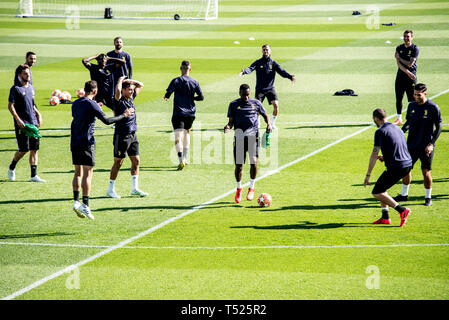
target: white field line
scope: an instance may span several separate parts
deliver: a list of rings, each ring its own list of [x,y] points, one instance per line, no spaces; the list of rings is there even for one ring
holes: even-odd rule
[[[426,247],[449,246],[449,243],[441,243],[437,244],[385,244],[363,245],[302,245],[268,246],[218,246],[214,247],[208,246],[200,246],[196,247],[186,246],[124,246],[118,249],[158,249],[191,250],[225,250],[230,249],[234,250],[259,249],[308,249],[327,248],[331,249],[348,248],[377,248],[400,247]],[[37,243],[14,242],[0,242],[0,245],[38,246],[55,247],[87,248],[110,248],[114,246],[87,245],[67,244]]]
[[[144,231],[113,246],[109,247],[102,251],[94,255],[60,270],[33,283],[1,299],[3,300],[11,300],[49,281],[97,259],[117,249],[125,247],[130,243],[139,239],[169,224],[203,208],[233,193],[236,190],[232,189],[204,203],[182,213],[163,222]],[[333,146],[350,138],[366,131],[374,126],[374,123],[368,126],[336,141],[316,150],[313,152],[301,157],[265,174],[256,180],[260,180],[279,172],[282,170],[310,157]],[[430,98],[430,100],[449,91],[448,89]],[[248,182],[242,186],[245,187],[250,184]],[[394,117],[394,114],[387,119]]]

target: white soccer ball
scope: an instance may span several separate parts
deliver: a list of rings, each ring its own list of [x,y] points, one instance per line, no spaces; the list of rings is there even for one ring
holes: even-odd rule
[[[267,193],[263,193],[258,196],[257,201],[260,207],[269,207],[271,205],[272,201],[271,195],[270,195]]]
[[[71,100],[71,96],[69,92],[65,91],[63,92],[62,93],[62,99],[65,100]]]
[[[55,106],[59,104],[60,103],[60,99],[56,96],[52,96],[49,100],[49,102],[51,106]]]
[[[83,88],[79,88],[76,92],[76,96],[79,98],[84,97],[85,93],[84,89]]]
[[[57,96],[58,98],[60,93],[61,95],[61,90],[57,89],[56,89],[52,92],[52,96]]]

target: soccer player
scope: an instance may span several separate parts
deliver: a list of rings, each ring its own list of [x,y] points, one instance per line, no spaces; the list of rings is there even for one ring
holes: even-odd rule
[[[179,161],[178,170],[182,170],[188,163],[188,155],[190,143],[190,130],[195,119],[196,109],[195,101],[200,101],[205,100],[198,81],[190,77],[191,67],[190,61],[183,60],[180,67],[181,75],[171,81],[167,89],[164,98],[165,102],[169,99],[172,93],[174,93],[174,99],[172,119],[171,120],[175,135],[175,146]]]
[[[397,118],[393,123],[400,126],[403,122],[402,117],[402,102],[405,91],[409,103],[413,101],[413,95],[414,89],[417,79],[416,75],[417,67],[416,63],[419,53],[419,47],[412,43],[413,37],[413,30],[406,30],[403,35],[404,43],[396,47],[395,57],[398,68],[395,83],[396,104]]]
[[[96,82],[91,80],[86,82],[84,88],[85,96],[74,101],[72,105],[72,112],[73,120],[71,124],[71,145],[72,158],[75,171],[72,183],[74,200],[73,209],[80,218],[87,218],[94,219],[89,206],[89,199],[91,187],[91,182],[93,174],[93,168],[95,165],[95,152],[96,148],[95,143],[94,132],[95,122],[97,118],[107,125],[111,124],[133,115],[134,109],[126,109],[122,114],[108,119],[94,98],[98,91],[98,87]],[[82,188],[82,205],[79,201],[80,191]]]
[[[372,191],[373,196],[380,201],[382,210],[382,217],[378,220],[374,221],[375,224],[391,224],[391,220],[389,216],[389,207],[393,207],[399,214],[401,219],[400,226],[402,227],[406,223],[411,210],[398,204],[386,191],[408,174],[412,168],[412,160],[407,148],[405,136],[401,129],[386,120],[387,116],[385,110],[379,108],[373,111],[373,120],[378,128],[375,133],[374,140],[374,147],[370,157],[367,173],[364,180],[364,186],[370,185],[370,176],[377,160],[385,162],[386,169],[378,179]],[[382,155],[378,155],[381,149]]]
[[[46,182],[37,175],[38,154],[40,138],[28,137],[22,130],[29,124],[39,127],[42,125],[42,117],[35,105],[35,92],[34,88],[30,83],[30,67],[26,64],[22,64],[17,67],[15,73],[18,77],[20,81],[20,85],[13,85],[10,90],[8,108],[14,120],[15,133],[17,141],[18,147],[9,166],[8,176],[11,181],[15,181],[15,169],[18,162],[27,152],[30,152],[29,157],[29,162],[31,169],[31,182]]]
[[[246,84],[241,84],[239,91],[240,98],[231,102],[228,108],[228,115],[229,120],[224,129],[225,134],[233,127],[235,132],[234,139],[235,178],[237,183],[237,187],[235,197],[235,202],[240,203],[242,195],[242,177],[243,165],[246,159],[246,153],[248,153],[250,164],[250,184],[247,195],[247,200],[253,200],[255,188],[255,181],[257,174],[257,166],[259,151],[259,116],[261,114],[267,124],[267,133],[272,131],[271,123],[265,109],[260,101],[256,99],[250,98],[250,87]]]
[[[25,58],[25,63],[23,63],[29,67],[29,68],[30,77],[29,84],[33,85],[32,76],[31,67],[35,65],[37,60],[37,57],[35,53],[30,51],[28,53],[27,51]],[[15,76],[14,81],[14,85],[20,86],[21,84],[19,77],[16,73]]]
[[[119,171],[127,154],[131,162],[131,180],[132,182],[131,195],[137,195],[143,197],[149,195],[138,188],[138,181],[140,161],[139,150],[139,142],[136,133],[137,129],[136,114],[133,115],[116,123],[113,140],[114,150],[114,162],[110,172],[110,178],[109,187],[107,191],[107,196],[114,198],[121,198],[115,191],[115,182]],[[115,104],[114,109],[116,115],[124,112],[129,109],[135,110],[134,99],[140,92],[144,86],[142,82],[129,79],[125,80],[126,76],[122,76],[118,81],[116,88],[114,100]]]
[[[289,79],[294,83],[296,80],[294,75],[291,75],[280,66],[281,65],[271,58],[271,48],[268,44],[262,45],[262,57],[251,64],[251,66],[242,70],[239,75],[240,76],[251,73],[256,69],[256,83],[255,96],[259,101],[263,102],[266,96],[269,104],[273,105],[273,114],[271,124],[273,129],[276,129],[275,123],[278,116],[279,108],[278,98],[275,90],[274,83],[276,72],[281,76]]]
[[[436,142],[442,130],[441,124],[442,120],[440,108],[437,104],[426,97],[427,93],[427,89],[425,84],[420,83],[415,86],[414,95],[415,101],[409,104],[405,123],[402,128],[404,133],[409,131],[407,141],[408,149],[411,155],[413,164],[419,159],[421,162],[421,168],[424,180],[425,196],[425,206],[432,206],[431,194],[432,190],[432,180],[431,171],[434,152]],[[402,181],[402,193],[395,197],[396,201],[408,201],[408,193],[411,181],[411,171]]]
[[[101,53],[91,57],[82,60],[83,65],[90,71],[91,80],[97,81],[98,92],[94,99],[101,106],[106,105],[108,108],[113,109],[113,96],[114,94],[112,76],[113,68],[116,64],[124,66],[127,64],[124,60],[115,58],[111,58],[102,53]],[[97,60],[97,64],[93,64],[89,61],[93,60]]]
[[[114,45],[115,49],[107,53],[108,58],[109,57],[123,60],[126,64],[124,65],[120,63],[114,63],[112,70],[112,88],[116,88],[117,83],[119,78],[126,75],[130,79],[132,79],[132,71],[133,65],[131,57],[127,52],[123,50],[123,39],[120,37],[115,37],[114,40]]]

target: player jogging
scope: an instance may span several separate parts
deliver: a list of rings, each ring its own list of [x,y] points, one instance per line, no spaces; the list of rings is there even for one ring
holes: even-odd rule
[[[93,168],[95,165],[95,152],[96,148],[94,134],[94,130],[96,118],[108,125],[116,122],[133,115],[134,109],[127,109],[120,115],[108,119],[94,98],[98,91],[97,83],[91,80],[85,83],[84,89],[85,96],[74,101],[72,105],[72,113],[73,119],[71,125],[71,142],[70,146],[72,154],[72,158],[75,171],[72,183],[74,200],[73,209],[77,215],[81,218],[87,217],[91,219],[94,219],[89,206],[89,199],[91,188],[91,184],[93,173]],[[82,188],[82,205],[79,201],[80,191]]]
[[[431,171],[434,152],[436,142],[442,130],[441,124],[442,120],[440,108],[437,104],[426,97],[427,93],[427,89],[425,84],[420,83],[415,86],[414,95],[415,101],[409,104],[406,117],[406,121],[402,128],[404,133],[408,131],[407,145],[412,158],[413,166],[419,158],[421,162],[421,168],[424,180],[425,196],[425,206],[432,206],[431,194],[432,190],[432,180]],[[395,197],[396,201],[408,201],[408,193],[411,181],[411,171],[402,181],[402,193]]]
[[[235,202],[240,204],[242,193],[242,177],[243,165],[246,159],[246,153],[248,153],[250,164],[250,184],[247,195],[247,200],[253,200],[255,188],[255,181],[257,174],[257,166],[259,151],[259,116],[261,114],[267,124],[267,132],[271,132],[272,129],[269,118],[264,107],[259,100],[250,98],[250,87],[246,84],[241,84],[239,91],[240,98],[231,102],[228,108],[228,115],[229,120],[224,129],[225,134],[233,127],[235,132],[234,139],[235,178],[237,183],[237,187],[235,197]]]
[[[255,98],[262,102],[267,98],[269,104],[273,105],[273,114],[271,124],[273,129],[276,129],[275,122],[278,116],[279,109],[279,105],[277,96],[274,85],[275,77],[276,73],[285,78],[289,79],[294,83],[296,80],[294,75],[291,75],[280,66],[280,64],[271,58],[271,48],[268,44],[262,45],[262,57],[251,64],[251,66],[242,70],[239,75],[240,76],[251,73],[256,69],[256,81]]]
[[[140,162],[139,149],[139,142],[136,133],[137,129],[136,114],[121,120],[115,124],[115,128],[113,140],[114,150],[114,162],[110,172],[110,178],[109,187],[107,191],[107,196],[114,198],[121,198],[115,191],[115,182],[127,153],[131,162],[131,178],[132,186],[130,194],[144,197],[148,194],[138,189],[138,182]],[[115,92],[114,103],[114,111],[116,115],[120,114],[129,109],[135,110],[134,99],[140,92],[145,84],[136,80],[125,80],[126,76],[122,76],[118,81]]]
[[[106,105],[108,108],[113,109],[113,97],[114,93],[112,76],[113,68],[116,64],[120,65],[125,66],[126,62],[123,60],[115,58],[111,58],[102,53],[101,53],[91,57],[82,60],[83,65],[90,71],[90,75],[91,79],[97,82],[98,89],[98,93],[95,97],[95,101],[101,106]],[[93,60],[97,60],[97,64],[93,64],[89,61]]]
[[[15,169],[18,162],[29,150],[29,160],[31,171],[30,182],[46,182],[37,175],[38,155],[40,141],[40,137],[30,137],[25,134],[25,128],[29,125],[33,125],[39,127],[42,125],[42,117],[35,104],[35,92],[34,88],[30,83],[30,67],[26,64],[22,64],[17,67],[15,73],[21,83],[18,85],[13,85],[10,90],[8,108],[14,120],[15,133],[17,141],[18,147],[9,166],[8,172],[8,176],[11,181],[16,181]]]
[[[33,85],[32,74],[31,67],[35,65],[37,60],[37,57],[35,53],[30,51],[28,53],[27,51],[25,58],[25,63],[23,63],[29,67],[30,78],[29,83],[29,84]],[[14,81],[14,85],[20,86],[21,84],[20,80],[17,74],[15,74]]]
[[[402,116],[402,102],[405,91],[409,103],[413,101],[413,95],[414,89],[417,79],[416,75],[417,67],[416,61],[419,54],[419,47],[412,43],[413,37],[413,30],[406,30],[403,35],[404,43],[396,47],[395,57],[398,68],[395,83],[396,104],[397,118],[393,123],[399,125],[403,123]]]
[[[412,160],[408,151],[404,133],[399,127],[387,121],[385,110],[379,108],[373,111],[373,120],[378,128],[375,133],[374,140],[374,147],[370,157],[367,173],[364,180],[364,186],[370,185],[369,179],[377,160],[385,162],[386,169],[378,179],[372,191],[373,196],[380,201],[382,210],[382,217],[378,220],[374,221],[375,224],[391,224],[389,213],[389,207],[393,208],[399,213],[401,221],[400,224],[401,228],[406,223],[411,210],[398,204],[386,191],[408,174],[412,168]],[[383,155],[378,155],[380,150]]]
[[[190,143],[190,130],[195,119],[196,109],[195,101],[200,101],[205,100],[198,81],[190,77],[191,65],[190,61],[183,60],[180,67],[181,75],[171,81],[167,89],[164,98],[165,102],[169,99],[172,93],[174,93],[174,98],[172,119],[171,120],[175,135],[175,146],[179,161],[178,170],[182,170],[188,163],[188,155]]]

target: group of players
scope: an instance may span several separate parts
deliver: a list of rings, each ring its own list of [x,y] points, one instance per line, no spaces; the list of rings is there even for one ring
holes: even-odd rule
[[[374,147],[370,157],[367,173],[364,180],[364,185],[370,185],[370,176],[377,160],[385,162],[386,169],[378,179],[372,191],[373,196],[381,202],[382,217],[373,223],[378,224],[391,224],[389,213],[389,207],[393,208],[399,213],[401,221],[400,226],[404,226],[411,211],[408,207],[401,206],[398,202],[407,201],[411,180],[411,171],[415,163],[420,159],[425,191],[425,206],[431,206],[432,180],[431,173],[435,144],[442,130],[441,126],[442,122],[441,111],[437,104],[427,98],[427,88],[425,84],[416,82],[417,60],[419,53],[419,47],[412,43],[414,31],[406,30],[403,35],[404,43],[396,48],[395,57],[398,67],[395,83],[397,118],[393,123],[388,122],[385,110],[380,108],[373,111],[373,120],[378,128],[375,133]],[[387,190],[402,179],[402,192],[394,198],[388,195]],[[405,91],[409,102],[407,109],[406,121],[403,123],[402,116],[402,101]],[[405,135],[408,130],[408,136],[406,140]],[[402,130],[398,126],[403,124]],[[383,155],[378,155],[380,150]]]
[[[127,154],[131,160],[132,195],[147,196],[138,186],[140,160],[134,100],[144,86],[142,82],[132,79],[132,60],[130,55],[123,50],[123,39],[118,37],[114,39],[115,49],[107,54],[99,54],[82,60],[83,65],[90,71],[91,80],[84,85],[85,96],[72,103],[71,146],[72,158],[75,169],[73,180],[73,209],[80,218],[95,219],[89,207],[89,198],[95,158],[94,126],[97,118],[105,124],[114,124],[113,150],[114,158],[107,195],[113,198],[120,198],[115,189],[115,180]],[[379,128],[375,134],[375,144],[364,183],[369,185],[369,177],[377,160],[385,161],[387,169],[380,177],[372,193],[382,204],[382,218],[373,223],[391,224],[387,208],[394,207],[401,216],[401,227],[406,221],[411,209],[400,206],[396,201],[407,201],[411,177],[411,170],[415,162],[420,158],[426,191],[425,204],[431,206],[431,195],[432,179],[430,173],[435,142],[441,131],[441,114],[437,105],[426,98],[426,88],[424,84],[416,84],[416,61],[420,49],[412,43],[413,32],[407,29],[404,33],[404,43],[396,48],[395,56],[398,67],[395,89],[396,95],[397,119],[393,124],[388,123],[384,109],[376,109],[373,114],[373,120]],[[266,132],[276,129],[275,122],[278,116],[279,105],[274,83],[276,73],[295,82],[295,76],[288,73],[271,57],[271,47],[265,44],[262,48],[262,57],[240,72],[240,76],[256,71],[255,99],[251,98],[249,85],[243,83],[239,89],[240,97],[229,104],[227,116],[229,120],[224,129],[225,133],[234,128],[234,151],[236,188],[235,203],[242,202],[242,169],[248,152],[250,165],[250,181],[246,199],[252,201],[254,196],[259,146],[259,114],[267,123]],[[10,180],[15,180],[15,168],[18,161],[30,150],[31,182],[46,182],[37,175],[37,151],[39,147],[39,139],[26,136],[21,130],[26,123],[42,126],[42,118],[34,102],[34,89],[32,85],[31,68],[36,63],[36,55],[30,51],[26,56],[26,63],[18,66],[15,73],[14,84],[11,89],[8,107],[14,119],[18,148],[9,167],[8,174]],[[188,60],[183,60],[180,67],[181,75],[171,81],[163,98],[167,101],[174,92],[173,114],[171,120],[175,135],[175,146],[179,161],[178,170],[182,170],[187,165],[190,140],[190,130],[195,119],[196,110],[195,101],[203,101],[204,97],[198,81],[190,77],[191,65]],[[403,178],[402,193],[392,199],[386,191],[399,180]],[[409,103],[406,121],[401,130],[397,125],[402,124],[402,99],[406,91]],[[271,122],[262,103],[266,97],[273,110]],[[106,106],[114,111],[114,116],[107,118],[101,106]],[[409,130],[407,144],[404,133]],[[80,191],[83,199],[80,203]]]

